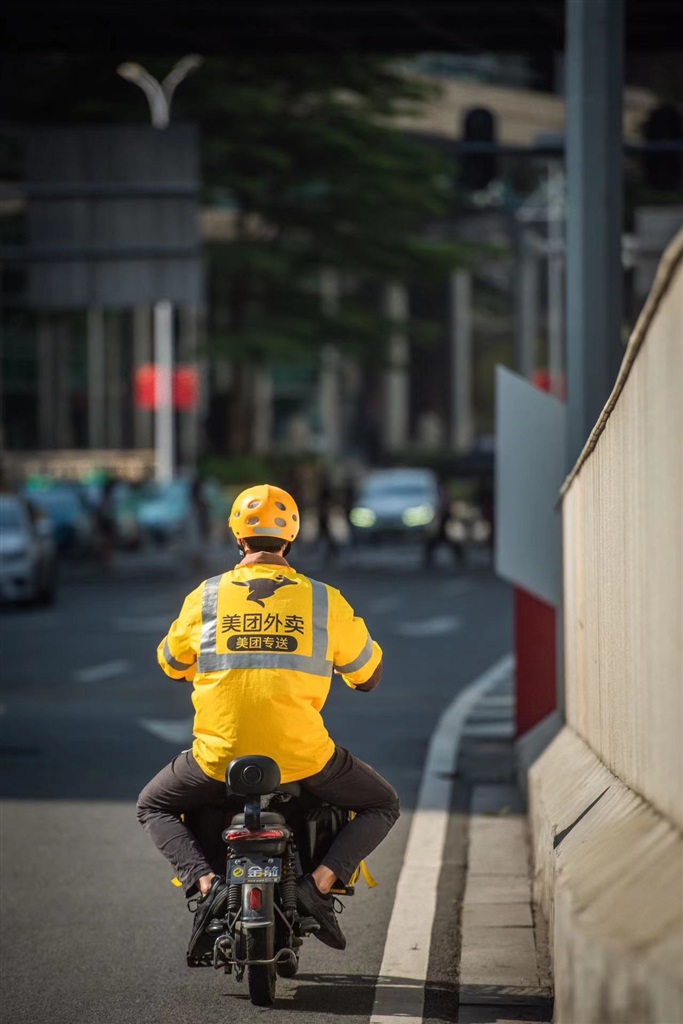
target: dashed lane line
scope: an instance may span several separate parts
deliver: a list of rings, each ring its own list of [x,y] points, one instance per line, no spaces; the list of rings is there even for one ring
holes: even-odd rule
[[[456,765],[460,740],[467,717],[483,695],[510,675],[514,665],[514,656],[507,653],[458,695],[442,715],[432,736],[423,772],[417,806],[413,816],[388,929],[370,1024],[422,1024],[432,929],[436,911],[439,878],[442,866],[452,793],[452,775]]]
[[[176,745],[186,743],[191,743],[193,734],[193,717],[183,719],[139,719],[138,724],[144,729],[159,739]]]
[[[130,662],[121,660],[104,663],[94,666],[78,670],[73,673],[73,677],[77,683],[91,683],[104,681],[122,676],[128,672],[130,668]]]
[[[443,615],[410,622],[404,622],[397,625],[395,631],[399,635],[409,637],[433,637],[455,633],[462,625],[462,618],[452,615]]]

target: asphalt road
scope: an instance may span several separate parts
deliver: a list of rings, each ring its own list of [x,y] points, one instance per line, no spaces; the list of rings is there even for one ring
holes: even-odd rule
[[[347,903],[341,923],[349,941],[345,953],[333,952],[311,937],[304,948],[300,975],[292,980],[278,979],[277,1005],[268,1012],[250,1006],[245,987],[219,972],[188,970],[183,959],[191,922],[180,893],[170,885],[170,869],[136,824],[134,800],[146,781],[191,741],[190,688],[166,679],[155,664],[155,647],[196,581],[165,558],[127,557],[109,575],[81,569],[63,584],[57,606],[49,610],[4,609],[0,615],[2,802],[2,1020],[35,1024],[211,1024],[224,1021],[250,1022],[266,1012],[280,1024],[301,1013],[309,1024],[333,1020],[361,1024],[370,1018],[393,897],[429,737],[442,710],[465,686],[511,648],[511,603],[509,591],[482,562],[457,570],[443,552],[435,569],[422,570],[417,553],[396,548],[367,552],[325,567],[310,554],[293,564],[339,587],[386,650],[383,685],[372,694],[354,693],[340,683],[333,689],[324,714],[331,734],[393,782],[402,798],[403,817],[369,863],[380,887],[368,892],[362,884]],[[454,1020],[457,939],[453,907],[462,863],[462,817],[455,805],[433,934],[425,1020]]]

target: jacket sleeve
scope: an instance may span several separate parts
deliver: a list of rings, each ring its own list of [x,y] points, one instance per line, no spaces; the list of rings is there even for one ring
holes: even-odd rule
[[[168,633],[158,646],[157,655],[159,664],[164,672],[171,678],[180,680],[185,679],[191,681],[196,673],[196,666],[201,630],[201,587],[187,595],[178,618],[172,624]]]
[[[333,591],[332,618],[333,663],[335,671],[341,675],[346,685],[354,689],[370,679],[381,662],[383,656],[381,647],[372,638],[363,619],[355,615],[353,609],[338,591]]]

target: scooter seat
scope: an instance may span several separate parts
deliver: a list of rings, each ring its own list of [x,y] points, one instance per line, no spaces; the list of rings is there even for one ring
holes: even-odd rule
[[[261,811],[260,818],[262,826],[275,825],[282,825],[286,824],[284,816],[275,812]],[[244,826],[245,822],[245,817],[244,813],[237,813],[232,819],[231,826]]]

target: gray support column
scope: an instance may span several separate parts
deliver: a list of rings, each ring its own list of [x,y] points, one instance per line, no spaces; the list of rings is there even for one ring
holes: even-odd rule
[[[459,269],[452,272],[450,281],[451,329],[451,372],[452,376],[451,397],[451,442],[456,451],[467,451],[471,448],[474,437],[474,422],[472,404],[472,276],[469,270]]]
[[[567,385],[568,397],[567,470],[573,466],[610,392],[621,356],[622,288],[621,250],[622,176],[623,0],[571,0],[567,5],[566,102],[567,176]]]
[[[91,449],[101,449],[105,447],[106,422],[105,417],[105,382],[106,378],[105,361],[105,338],[104,311],[100,308],[89,308],[87,315],[87,365],[88,387],[88,444]]]
[[[539,260],[532,247],[525,239],[522,231],[516,262],[516,311],[515,366],[517,372],[527,380],[531,378],[536,368],[537,354],[539,307]]]
[[[173,307],[170,301],[163,300],[156,303],[154,307],[154,359],[156,371],[155,452],[155,477],[158,483],[168,483],[173,480],[175,461],[175,422],[173,406],[172,379],[174,363],[173,344]]]
[[[143,366],[152,364],[151,308],[147,306],[134,307],[133,314],[133,341],[134,365],[135,371]],[[134,412],[134,443],[136,448],[143,449],[150,449],[153,445],[153,415],[151,410],[138,408],[136,404]]]
[[[547,314],[548,364],[551,392],[559,398],[563,398],[562,379],[565,373],[564,314],[564,174],[554,161],[549,163],[547,173],[548,197],[547,222]]]
[[[398,451],[408,443],[409,423],[409,387],[408,368],[409,350],[406,326],[408,315],[408,292],[403,284],[395,282],[388,285],[386,291],[386,310],[388,317],[396,323],[389,340],[388,365],[385,375],[383,420],[384,434],[384,445],[387,451]]]

